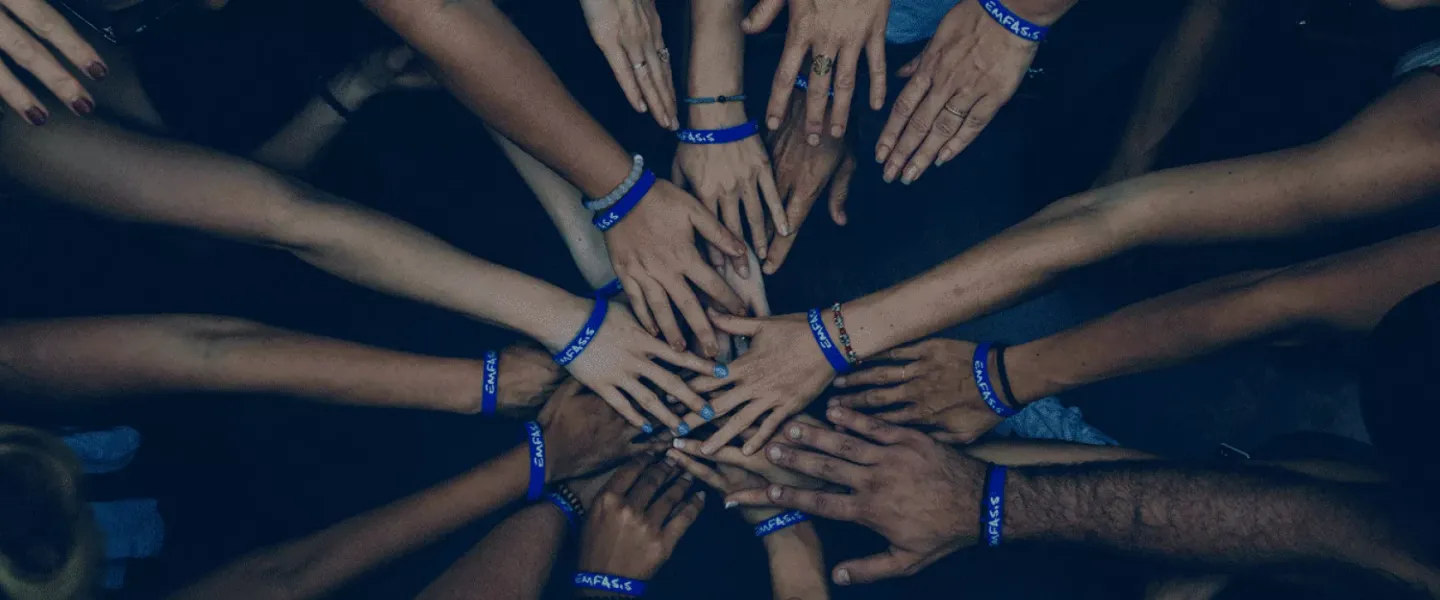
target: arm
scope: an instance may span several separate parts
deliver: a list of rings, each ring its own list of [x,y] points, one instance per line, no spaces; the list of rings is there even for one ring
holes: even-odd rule
[[[541,502],[521,510],[504,521],[494,529],[473,549],[447,570],[418,596],[418,600],[460,600],[468,598],[483,598],[497,600],[519,600],[540,598],[563,541],[568,526],[563,514],[549,502]]]
[[[772,581],[773,598],[783,600],[822,600],[830,598],[821,543],[813,522],[805,522],[768,535],[763,538],[768,557]]]
[[[290,600],[322,596],[372,568],[430,542],[524,495],[529,470],[528,449],[520,446],[455,479],[382,508],[354,517],[306,538],[259,551],[232,564],[173,595],[171,600],[200,599]]]

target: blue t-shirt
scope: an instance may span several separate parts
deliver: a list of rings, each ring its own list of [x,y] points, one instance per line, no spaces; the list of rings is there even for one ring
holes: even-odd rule
[[[891,0],[891,4],[886,32],[886,38],[889,43],[904,44],[919,42],[932,38],[941,21],[951,8],[962,0]]]

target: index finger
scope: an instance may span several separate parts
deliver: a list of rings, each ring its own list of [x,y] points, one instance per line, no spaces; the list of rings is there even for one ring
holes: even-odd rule
[[[841,48],[835,69],[833,101],[830,117],[830,135],[834,138],[843,138],[848,121],[850,107],[856,86],[856,72],[858,68],[859,48],[851,45]]]
[[[684,452],[674,449],[666,451],[666,456],[677,463],[689,473],[714,489],[724,494],[729,491],[727,482],[715,469],[696,460]]]
[[[725,499],[727,506],[732,502],[742,506],[772,506],[800,510],[814,516],[836,520],[852,522],[857,521],[860,513],[858,501],[854,495],[807,490],[781,485],[772,485],[767,488],[743,490],[727,495]]]
[[[786,113],[791,94],[809,48],[809,39],[800,37],[792,32],[786,38],[786,44],[773,80],[770,100],[766,110],[767,118],[767,128],[771,130],[778,129]]]

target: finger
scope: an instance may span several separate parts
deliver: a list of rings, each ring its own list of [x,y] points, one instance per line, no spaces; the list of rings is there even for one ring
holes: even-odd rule
[[[765,445],[784,422],[790,418],[791,414],[777,407],[767,417],[756,432],[748,438],[742,448],[743,453],[749,455],[755,454]]]
[[[620,389],[645,411],[672,431],[678,428],[681,423],[680,419],[663,404],[656,395],[636,379],[625,379],[620,386]]]
[[[687,352],[677,351],[670,347],[663,344],[656,344],[649,349],[651,355],[670,364],[684,368],[696,373],[711,375],[728,374],[728,370],[719,368],[718,364]],[[694,389],[687,386],[686,389]]]
[[[744,206],[745,215],[750,229],[753,249],[763,255],[767,241],[765,221],[766,212],[760,198],[760,193],[757,187],[757,182],[752,181],[742,184],[741,195]],[[741,277],[748,277],[749,271],[750,254],[748,251],[742,261],[747,266]]]
[[[618,495],[622,498],[626,496],[640,475],[652,461],[650,457],[641,456],[629,461],[617,468],[605,486],[605,491]]]
[[[665,109],[658,90],[650,73],[651,66],[645,50],[639,47],[643,42],[637,39],[622,39],[621,44],[624,51],[624,55],[628,61],[627,67],[637,84],[645,103],[649,108],[652,115],[662,126],[668,127],[668,123],[664,121],[665,117]]]
[[[772,464],[825,481],[852,488],[857,487],[867,478],[864,468],[830,456],[798,449],[781,444],[772,444],[766,448],[766,457]]]
[[[644,101],[641,89],[636,79],[636,75],[626,55],[625,51],[616,45],[609,45],[601,48],[603,53],[632,108],[638,112],[643,113],[647,111],[648,107]]]
[[[94,109],[94,101],[79,82],[60,64],[43,44],[35,39],[17,23],[0,13],[0,49],[22,68],[29,72],[75,113],[82,116],[92,113]]]
[[[995,96],[986,96],[976,103],[968,115],[958,134],[947,143],[940,152],[937,162],[941,164],[947,162],[955,157],[973,142],[988,124],[1000,107],[1001,102],[994,100]]]
[[[843,388],[870,385],[891,385],[905,382],[910,380],[917,369],[913,369],[906,365],[883,365],[864,368],[855,372],[838,377],[833,381],[833,385]]]
[[[886,353],[885,360],[905,360],[909,361],[921,359],[927,356],[932,347],[936,346],[941,340],[933,339],[892,349]]]
[[[674,312],[668,293],[672,291],[650,277],[638,278],[644,290],[644,296],[649,303],[649,309],[666,342],[677,351],[684,351],[686,347],[686,340],[675,318]]]
[[[626,495],[626,502],[629,506],[639,509],[642,513],[655,498],[657,493],[661,491],[663,487],[673,476],[678,471],[663,462],[655,462],[642,471]]]
[[[790,202],[787,212],[787,219],[792,224],[791,235],[778,237],[772,243],[769,256],[762,270],[767,275],[773,275],[783,263],[794,244],[800,228],[813,205],[815,197],[819,190],[811,190],[801,191],[797,189]]]
[[[697,493],[684,503],[671,515],[662,532],[668,546],[673,547],[696,521],[703,510],[706,495],[702,491]]]
[[[734,257],[743,256],[746,248],[741,238],[732,234],[713,214],[697,207],[692,214],[691,223],[703,238],[729,256]]]
[[[877,28],[872,34],[867,43],[866,58],[870,73],[870,108],[877,112],[883,108],[887,90],[887,83],[885,41],[885,28]]]
[[[671,452],[689,457],[698,456],[714,462],[740,468],[757,473],[766,468],[767,459],[760,454],[746,455],[737,447],[727,445],[721,446],[713,453],[705,456],[701,451],[701,446],[703,442],[695,440],[677,440],[672,445]],[[728,490],[716,488],[723,492]]]
[[[5,6],[31,30],[55,47],[72,64],[94,79],[103,79],[108,73],[108,69],[96,50],[71,26],[64,16],[46,3],[37,1],[7,2]]]
[[[849,435],[833,431],[825,427],[796,422],[791,422],[786,428],[784,439],[791,443],[801,444],[855,464],[868,465],[877,463],[880,459],[880,451],[879,447]]]
[[[741,216],[740,200],[734,196],[732,191],[720,203],[721,220],[729,232],[738,239],[744,240],[744,228]],[[739,266],[746,263],[744,255],[737,257],[731,257],[731,262],[737,273],[743,278],[748,278],[748,268],[742,271]]]
[[[0,97],[18,114],[28,122],[35,126],[43,125],[49,120],[49,112],[30,91],[9,69],[0,64]]]
[[[715,303],[723,307],[732,315],[742,315],[747,313],[747,306],[744,300],[726,283],[721,275],[714,270],[697,265],[685,272],[685,277],[704,293]],[[729,316],[717,311],[710,310],[712,324],[716,315]],[[746,257],[748,261],[748,250]]]
[[[662,125],[668,129],[677,129],[676,110],[673,80],[667,78],[668,72],[657,50],[658,46],[654,42],[653,37],[645,40],[643,48],[647,66],[644,70],[652,85],[656,91],[658,103],[653,105],[659,107],[657,111],[663,118]]]
[[[858,502],[853,495],[799,489],[787,486],[772,485],[767,488],[762,488],[743,490],[728,494],[725,499],[727,505],[733,503],[743,506],[772,506],[800,510],[814,516],[843,521],[856,521],[860,513]]]
[[[616,389],[608,388],[594,390],[600,397],[629,423],[642,431],[650,431],[654,428],[645,417]]]
[[[694,481],[694,477],[683,470],[679,468],[680,476],[672,479],[670,483],[648,508],[646,512],[648,518],[658,528],[662,527],[667,519],[686,496]]]
[[[761,32],[771,26],[781,10],[785,6],[786,0],[760,0],[746,17],[741,22],[742,29],[749,34]]]
[[[787,112],[788,104],[798,75],[804,63],[804,59],[809,47],[809,40],[793,34],[788,36],[773,80],[770,100],[766,110],[768,130],[778,129]]]
[[[640,284],[639,279],[621,274],[617,274],[622,282],[622,287],[630,301],[630,308],[637,320],[651,336],[659,336],[659,330],[650,312],[647,299]]]
[[[957,95],[942,105],[930,130],[912,157],[904,172],[911,182],[917,179],[934,163],[941,148],[961,131],[962,127],[975,104],[975,99],[967,96]]]
[[[770,215],[777,231],[783,236],[790,235],[791,224],[784,210],[783,197],[777,188],[773,167],[768,161],[761,171],[759,177],[760,190],[769,209]],[[763,260],[767,257],[762,251],[758,257]],[[757,245],[755,250],[760,251],[762,246]]]
[[[858,66],[860,48],[852,44],[841,48],[837,60],[833,84],[834,97],[830,115],[830,136],[837,139],[842,139],[848,123],[850,107],[856,87],[856,73]]]
[[[938,88],[933,88],[913,113],[887,161],[884,172],[887,176],[899,174],[902,184],[912,183],[919,169],[906,167],[914,153],[933,129],[935,121],[943,111],[943,107],[954,95],[965,96],[964,92],[953,94]]]
[[[749,427],[765,413],[770,408],[755,402],[751,402],[738,413],[727,421],[723,426],[700,445],[701,454],[707,456],[712,455]]]
[[[903,131],[931,88],[931,81],[928,73],[921,73],[912,78],[905,86],[893,105],[890,115],[878,139],[876,149],[876,162],[883,162],[889,159]],[[895,177],[888,177],[884,180],[888,183],[893,181]]]
[[[650,363],[640,368],[640,375],[653,383],[669,395],[677,400],[692,412],[699,413],[705,410],[708,405],[705,400],[695,393],[678,377],[654,364]],[[670,410],[665,412],[673,414]]]
[[[824,48],[812,48],[812,60],[808,75],[805,118],[805,130],[807,134],[807,143],[811,146],[818,146],[824,127],[827,108],[831,99],[831,85],[838,48],[832,46]]]
[[[832,407],[827,409],[827,417],[832,424],[846,428],[871,440],[885,444],[897,444],[924,435],[910,429],[893,425],[844,407]]]
[[[693,458],[689,454],[674,448],[666,452],[666,456],[677,463],[690,474],[719,492],[726,493],[729,488],[728,482],[713,468]]]
[[[935,411],[928,406],[917,402],[903,406],[897,409],[871,415],[876,418],[890,423],[902,425],[925,424],[931,424]]]
[[[897,75],[908,78],[914,75],[922,64],[923,63],[924,53],[913,58],[897,71]]]
[[[678,277],[667,281],[666,288],[669,292],[676,308],[688,324],[694,334],[704,356],[708,358],[714,358],[718,353],[718,346],[714,343],[715,334],[705,311],[686,280]],[[700,267],[699,270],[714,274],[714,271],[706,267]]]
[[[844,206],[848,198],[850,182],[855,169],[855,163],[853,157],[847,156],[838,169],[831,183],[828,205],[833,222],[840,226],[847,225],[848,218],[844,210]]]
[[[909,397],[909,392],[899,388],[881,388],[858,393],[835,397],[833,405],[851,408],[878,408],[890,406],[898,403],[915,401]]]
[[[911,575],[922,566],[923,557],[891,546],[887,551],[867,557],[842,562],[835,567],[832,576],[835,583],[841,585],[864,584],[895,577]]]

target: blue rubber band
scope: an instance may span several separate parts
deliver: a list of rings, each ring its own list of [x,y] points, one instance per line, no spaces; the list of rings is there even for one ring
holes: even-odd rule
[[[552,492],[546,495],[545,499],[556,507],[560,509],[568,523],[573,527],[577,525],[578,515],[578,511],[566,498],[557,492]]]
[[[608,310],[609,302],[603,299],[597,299],[588,320],[568,345],[553,356],[554,361],[562,366],[567,366],[582,354],[592,341],[603,324]]]
[[[722,129],[709,130],[687,129],[678,131],[676,135],[681,143],[705,145],[730,143],[752,137],[758,133],[758,125],[753,121],[748,121],[742,124]]]
[[[1048,31],[1048,27],[1036,24],[1021,17],[1006,7],[998,0],[983,0],[983,8],[994,20],[1013,34],[1024,39],[1034,42],[1038,42],[1044,39]]]
[[[574,577],[574,587],[603,591],[612,592],[633,596],[642,596],[646,590],[647,582],[608,574],[587,572],[577,572]]]
[[[846,374],[851,370],[852,366],[832,341],[820,316],[820,308],[814,308],[809,311],[808,318],[810,328],[817,343],[825,357],[837,374]]]
[[[808,90],[808,79],[803,75],[797,75],[795,86],[796,88],[804,90]],[[833,87],[829,92],[829,97],[833,98],[834,94]]]
[[[495,414],[497,407],[498,385],[498,353],[492,349],[484,354],[484,379],[482,390],[481,414]]]
[[[623,291],[623,283],[617,278],[616,278],[595,291],[596,298],[610,298],[615,296]]]
[[[529,421],[524,423],[529,448],[530,464],[530,476],[527,491],[527,500],[536,501],[542,497],[546,482],[545,465],[546,455],[542,429],[536,421]]]
[[[756,537],[763,537],[776,532],[806,521],[810,520],[810,515],[797,510],[792,510],[775,516],[761,523],[756,525],[754,530]]]
[[[609,208],[595,215],[592,220],[593,224],[602,231],[607,231],[632,211],[644,196],[648,193],[655,183],[656,177],[653,172],[647,170],[636,183],[622,198]]]
[[[992,411],[1002,418],[1009,418],[1019,412],[1006,405],[997,396],[989,375],[988,366],[988,355],[994,344],[990,342],[985,342],[977,345],[972,361],[972,365],[975,384],[982,398]]]
[[[981,514],[981,530],[983,534],[985,545],[992,547],[999,546],[1003,538],[1004,490],[1007,476],[1008,468],[1001,465],[991,465],[988,469],[985,482],[985,494]]]

